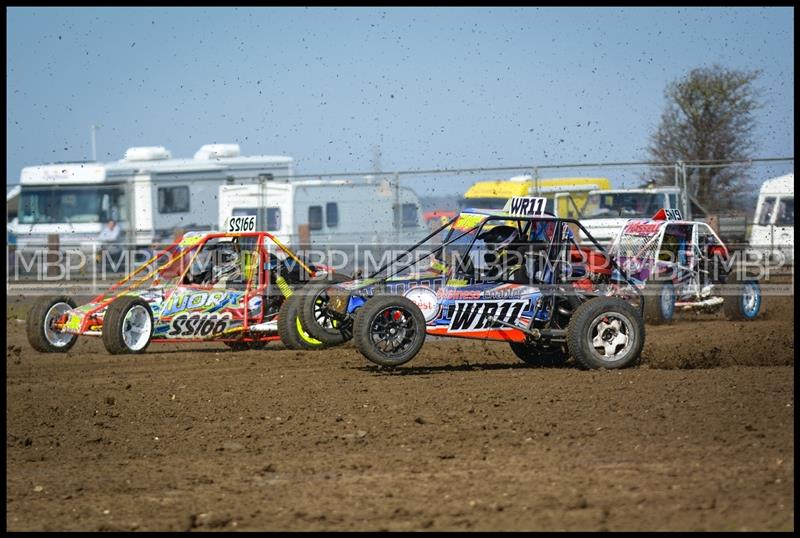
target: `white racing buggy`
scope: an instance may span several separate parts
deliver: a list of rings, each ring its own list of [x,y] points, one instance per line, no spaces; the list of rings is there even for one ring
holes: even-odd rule
[[[761,291],[757,280],[739,275],[729,250],[712,228],[704,222],[683,220],[678,210],[660,209],[651,219],[631,219],[621,230],[608,251],[627,275],[633,278],[645,295],[645,320],[653,325],[672,321],[677,309],[714,313],[722,309],[729,320],[749,321],[757,318],[761,308]]]

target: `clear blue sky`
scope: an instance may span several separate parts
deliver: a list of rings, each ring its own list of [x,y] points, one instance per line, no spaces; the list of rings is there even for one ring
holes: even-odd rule
[[[732,68],[764,70],[758,84],[765,106],[758,117],[759,156],[794,155],[794,8],[701,9],[475,8],[247,8],[233,9],[9,8],[7,12],[7,183],[17,183],[21,167],[55,161],[91,159],[90,124],[98,123],[98,160],[119,160],[130,145],[164,145],[177,157],[190,157],[203,143],[237,142],[245,154],[284,154],[296,158],[296,173],[371,170],[374,146],[381,145],[383,170],[638,160],[646,159],[648,136],[659,123],[665,85],[695,67],[716,63]]]

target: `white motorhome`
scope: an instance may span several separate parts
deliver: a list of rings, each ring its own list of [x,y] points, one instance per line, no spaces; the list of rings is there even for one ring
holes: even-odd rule
[[[654,187],[656,188],[594,190],[590,191],[581,215],[580,220],[583,225],[601,245],[610,245],[627,221],[632,218],[650,218],[661,208],[683,210],[684,205],[681,199],[681,190],[677,187]],[[690,215],[682,215],[688,219]]]
[[[315,247],[342,245],[381,245],[404,244],[420,240],[429,232],[422,219],[420,202],[416,194],[409,188],[394,188],[386,181],[372,181],[368,178],[361,180],[326,180],[264,181],[259,184],[227,184],[220,187],[219,204],[220,230],[230,216],[257,215],[257,229],[272,232],[281,241],[296,246],[303,244]]]
[[[211,144],[202,146],[193,158],[173,159],[170,152],[162,147],[136,147],[127,149],[124,160],[102,163],[89,162],[42,165],[23,168],[20,179],[20,191],[17,218],[9,224],[10,231],[16,235],[18,248],[45,244],[49,235],[58,233],[62,247],[84,247],[95,241],[103,225],[112,217],[119,222],[127,241],[135,245],[148,245],[171,238],[177,229],[216,230],[219,223],[217,198],[220,186],[229,180],[253,181],[260,177],[287,177],[292,175],[293,158],[285,156],[241,156],[238,144]]]
[[[748,254],[774,261],[779,261],[780,254],[787,263],[793,263],[793,246],[794,202],[793,197],[794,177],[792,173],[766,180],[761,187],[755,213],[748,240]]]

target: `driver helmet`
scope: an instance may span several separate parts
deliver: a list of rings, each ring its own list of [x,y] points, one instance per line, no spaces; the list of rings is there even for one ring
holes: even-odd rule
[[[208,249],[204,249],[195,256],[189,269],[190,282],[196,284],[205,284],[211,280],[212,272],[212,253]]]
[[[477,269],[484,270],[489,269],[500,261],[500,257],[503,251],[515,240],[520,236],[516,228],[506,225],[498,225],[482,232],[477,238],[475,246],[470,254]],[[478,243],[480,240],[482,244]]]
[[[515,227],[507,225],[498,225],[481,233],[477,238],[483,240],[487,247],[499,252],[506,248],[515,240],[519,237],[518,231]]]
[[[212,282],[216,283],[225,282],[231,280],[241,279],[242,275],[237,253],[232,247],[222,247],[216,253],[217,259],[212,271]]]

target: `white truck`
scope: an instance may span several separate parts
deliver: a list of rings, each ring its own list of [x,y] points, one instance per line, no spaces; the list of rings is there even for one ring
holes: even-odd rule
[[[632,218],[650,218],[660,209],[679,209],[683,214],[685,206],[681,196],[681,190],[677,187],[656,187],[654,188],[628,189],[607,189],[590,191],[585,205],[580,216],[581,222],[597,241],[602,245],[606,246],[610,245],[625,224]]]
[[[364,179],[321,180],[317,179],[282,181],[277,179],[256,184],[227,184],[220,187],[219,198],[219,225],[221,230],[231,216],[256,215],[258,229],[272,233],[281,241],[295,246],[306,245],[313,247],[343,245],[391,245],[414,243],[429,232],[422,219],[420,198],[410,189],[393,187],[388,181]]]
[[[793,244],[794,204],[793,195],[794,177],[792,173],[766,180],[761,187],[753,221],[748,238],[748,256],[774,263],[784,262],[788,264],[793,264]]]
[[[193,158],[173,159],[170,152],[163,147],[135,147],[127,150],[123,160],[104,163],[89,162],[54,164],[25,167],[21,173],[17,218],[9,223],[9,231],[16,236],[17,248],[38,247],[47,243],[48,235],[59,234],[61,247],[84,249],[95,242],[101,229],[111,217],[121,225],[124,235],[120,240],[136,246],[148,246],[171,238],[177,229],[206,230],[218,229],[219,221],[217,198],[220,186],[229,181],[253,181],[260,177],[287,177],[293,174],[293,158],[285,156],[241,156],[238,144],[211,144],[202,146]]]

